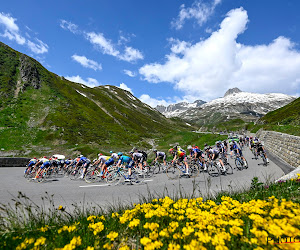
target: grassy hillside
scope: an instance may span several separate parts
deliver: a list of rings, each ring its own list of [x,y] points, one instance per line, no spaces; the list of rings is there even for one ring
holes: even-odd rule
[[[266,130],[272,130],[276,131],[290,134],[300,136],[300,98],[297,98],[297,99],[285,106],[274,111],[270,112],[260,119],[258,123],[253,129],[254,132],[258,130],[260,128],[262,128]]]
[[[90,88],[83,85],[71,82],[46,70],[42,65],[33,59],[13,50],[4,44],[0,43],[0,147],[6,151],[14,150],[16,154],[31,155],[45,152],[50,153],[57,151],[90,154],[100,151],[119,150],[133,146],[149,147],[149,139],[180,129],[185,130],[190,128],[180,121],[173,121],[166,118],[157,111],[142,102],[127,91],[111,86],[102,86]]]

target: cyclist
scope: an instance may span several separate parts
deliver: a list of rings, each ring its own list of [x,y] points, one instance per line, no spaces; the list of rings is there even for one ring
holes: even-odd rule
[[[120,151],[118,154],[118,158],[119,158],[116,166],[117,168],[119,167],[125,163],[127,168],[128,168],[128,177],[125,178],[126,183],[127,182],[130,181],[131,173],[132,175],[132,169],[131,171],[133,164],[134,166],[134,162],[132,158],[128,156],[123,156],[123,155]]]
[[[155,157],[154,162],[155,162],[160,159],[161,160],[163,161],[165,167],[166,165],[166,156],[165,152],[158,151],[157,149],[153,149],[154,154],[155,152]]]
[[[244,166],[247,167],[247,163],[243,155],[242,151],[238,146],[236,142],[234,141],[235,142],[231,143],[230,147],[231,153],[230,153],[232,156],[232,153],[235,153],[235,155],[239,155],[242,159],[244,162]]]
[[[51,165],[50,161],[48,160],[46,156],[44,156],[44,157],[38,160],[35,166],[40,166],[40,168],[38,170],[36,176],[32,179],[35,179],[39,178],[39,174],[43,171],[47,170]]]
[[[189,145],[187,148],[190,152],[190,156],[195,159],[197,159],[201,162],[203,167],[204,167],[204,171],[207,171],[207,167],[204,159],[204,155],[200,148],[194,145],[192,146]]]
[[[261,151],[262,152],[266,159],[267,163],[269,163],[269,158],[268,160],[267,155],[263,146],[263,143],[258,140],[257,142],[256,140],[256,150],[258,155]]]
[[[33,169],[37,162],[37,158],[35,157],[33,158],[28,162],[26,170],[25,171],[25,175],[27,171],[31,172],[32,168]]]
[[[114,151],[110,151],[111,155],[111,156],[107,158],[109,159],[105,158],[108,159],[103,163],[105,164],[102,164],[101,172],[99,176],[103,176],[104,172],[104,169],[114,164],[115,160],[119,159],[118,158],[118,154],[114,153],[112,152]]]
[[[217,147],[213,148],[209,147],[211,146],[206,146],[205,150],[209,159],[212,159],[210,160],[214,161],[218,159],[220,164],[221,164],[222,170],[221,168],[222,173],[225,173],[226,171],[226,169],[223,162],[221,158],[219,158],[219,151]]]
[[[172,161],[172,163],[176,163],[175,162],[177,159],[177,157],[179,162],[184,162],[186,168],[186,172],[185,170],[184,173],[185,175],[189,175],[189,165],[188,167],[186,152],[179,146],[175,146],[174,148],[169,150],[169,151],[174,157]]]
[[[88,158],[83,156],[84,155],[80,155],[80,159],[79,160],[76,164],[76,167],[81,165],[82,167],[83,165],[83,170],[82,175],[78,178],[83,179],[91,162]]]
[[[218,149],[221,156],[225,158],[227,158],[227,152],[225,151],[225,147],[223,143],[221,141],[217,141],[216,144],[217,149]]]
[[[129,153],[132,158],[137,165],[139,166],[140,170],[143,170],[143,166],[144,160],[145,159],[143,154],[139,152],[138,151],[136,148],[134,152],[131,152],[133,151],[129,152]]]

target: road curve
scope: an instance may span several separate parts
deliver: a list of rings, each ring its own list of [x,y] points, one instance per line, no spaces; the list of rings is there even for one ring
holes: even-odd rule
[[[245,149],[243,152],[249,164],[249,168],[241,171],[234,169],[233,175],[230,175],[211,178],[205,173],[201,174],[196,178],[181,178],[177,180],[169,180],[164,173],[156,175],[150,179],[146,179],[144,183],[140,185],[121,184],[116,186],[108,186],[105,182],[89,184],[83,181],[73,181],[66,177],[55,178],[43,183],[37,183],[26,180],[23,176],[24,168],[0,168],[0,203],[5,204],[14,204],[13,199],[17,196],[19,191],[25,194],[30,200],[39,205],[50,206],[48,202],[40,198],[47,194],[52,196],[56,206],[62,205],[67,207],[72,210],[74,204],[81,206],[99,206],[104,209],[111,204],[117,205],[121,203],[123,204],[138,203],[143,198],[147,198],[151,194],[157,197],[161,197],[165,195],[172,197],[178,197],[180,193],[188,197],[192,195],[206,197],[209,195],[212,197],[218,192],[222,190],[242,190],[250,187],[251,181],[253,177],[257,177],[264,182],[273,181],[284,175],[286,171],[282,170],[278,161],[273,162],[271,157],[270,164],[266,167],[262,165],[262,161],[252,159],[252,154],[249,149]],[[234,163],[231,158],[229,161],[233,167]]]

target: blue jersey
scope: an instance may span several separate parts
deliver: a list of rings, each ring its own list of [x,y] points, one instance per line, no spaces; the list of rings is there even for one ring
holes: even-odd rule
[[[241,150],[238,146],[237,144],[233,144],[232,149],[233,150],[238,151],[236,150],[241,151]]]
[[[193,148],[191,152],[191,156],[196,155],[199,153],[201,153],[201,150],[198,148]]]
[[[121,156],[119,160],[120,163],[121,161],[121,164],[126,163],[130,163],[132,160],[132,158],[128,156]]]
[[[89,160],[85,157],[81,157],[79,160],[79,162],[83,164],[87,162]]]

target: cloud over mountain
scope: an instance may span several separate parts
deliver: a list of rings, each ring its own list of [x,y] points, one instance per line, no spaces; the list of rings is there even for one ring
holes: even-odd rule
[[[247,91],[253,91],[261,93],[272,92],[276,89],[279,92],[290,94],[295,92],[300,87],[300,53],[294,48],[294,44],[287,38],[280,36],[270,43],[261,45],[253,46],[241,44],[236,41],[237,37],[241,34],[246,31],[248,20],[247,12],[242,8],[238,8],[228,12],[217,31],[213,32],[209,38],[200,41],[194,44],[182,41],[175,41],[175,45],[172,46],[170,54],[166,55],[165,63],[155,63],[147,64],[139,69],[139,73],[143,76],[144,80],[154,83],[169,82],[173,84],[174,88],[180,90],[185,94],[185,98],[191,101],[197,99],[210,100],[222,96],[227,89],[233,87],[237,87]]]

